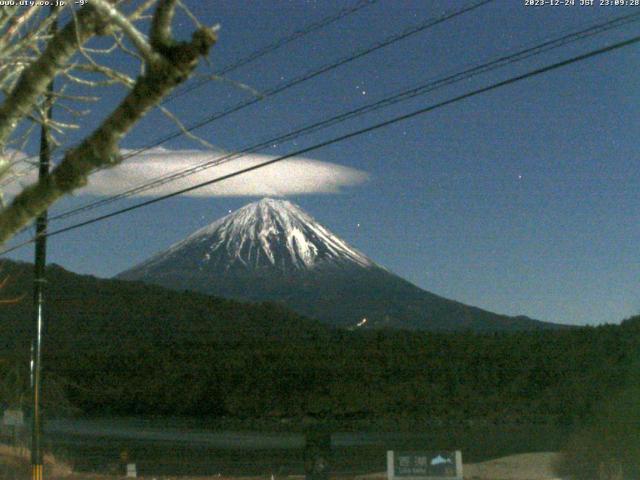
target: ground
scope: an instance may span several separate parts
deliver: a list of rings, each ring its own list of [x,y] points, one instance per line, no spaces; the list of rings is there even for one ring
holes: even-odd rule
[[[539,452],[507,456],[475,464],[464,464],[463,470],[465,480],[559,480],[552,469],[554,464],[558,459],[558,454],[550,452]],[[0,445],[0,478],[11,480],[20,480],[29,478],[28,451]],[[48,455],[45,460],[47,480],[116,480],[122,477],[80,473],[73,473],[69,467]],[[224,477],[138,477],[144,480],[272,480],[268,475],[263,477],[240,477],[236,478]],[[335,479],[337,480],[379,480],[386,479],[386,472],[382,472],[354,477]],[[287,480],[302,480],[304,477],[287,477]]]

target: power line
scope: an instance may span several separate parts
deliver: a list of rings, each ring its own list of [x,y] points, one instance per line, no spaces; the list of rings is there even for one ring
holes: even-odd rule
[[[157,187],[233,160],[266,147],[274,143],[281,143],[364,114],[395,104],[478,75],[531,57],[602,32],[640,20],[640,12],[632,14],[618,17],[607,22],[596,24],[585,29],[556,38],[511,54],[507,54],[489,62],[465,70],[454,74],[442,77],[417,87],[398,93],[375,102],[304,127],[280,136],[255,144],[240,151],[227,154],[221,157],[211,157],[211,160],[183,170],[165,175],[107,198],[92,202],[56,215],[50,220],[59,220],[73,216],[82,212],[86,212],[131,196]]]
[[[293,157],[302,155],[388,126],[399,122],[407,120],[481,94],[530,78],[603,54],[640,42],[640,35],[630,39],[558,62],[528,72],[472,91],[413,111],[390,119],[359,130],[354,131],[296,151],[207,181],[125,208],[59,229],[46,233],[47,237],[65,233],[131,211],[210,185],[262,168]],[[0,253],[5,254],[15,250],[33,242],[35,237]]]
[[[345,8],[334,14],[312,23],[301,29],[287,36],[281,38],[268,45],[225,67],[218,71],[216,75],[221,76],[225,75],[262,57],[294,41],[344,18],[362,9],[378,2],[380,0],[361,0],[353,6]],[[166,98],[162,103],[165,103],[179,97],[196,89],[211,81],[211,78],[201,80]]]
[[[344,8],[333,14],[311,23],[296,31],[289,35],[280,38],[268,45],[251,53],[243,58],[225,67],[215,74],[219,76],[225,75],[262,57],[279,49],[292,42],[331,24],[343,19],[356,12],[364,8],[373,5],[381,0],[359,0],[354,6]],[[178,92],[176,92],[162,100],[161,105],[167,103],[204,85],[212,80],[212,78],[207,78],[193,84]],[[0,183],[0,188],[5,187],[15,181],[18,177],[7,179]],[[22,175],[26,174],[38,168],[37,165],[32,165],[19,173]],[[28,162],[29,159],[37,159],[37,155],[25,159],[21,159],[20,162]],[[65,23],[70,17],[65,19]]]
[[[480,0],[467,6],[427,20],[415,26],[409,27],[398,34],[393,35],[371,46],[307,73],[291,80],[275,86],[264,92],[258,97],[240,103],[226,110],[212,114],[196,122],[187,128],[178,130],[146,146],[136,150],[124,156],[122,160],[130,158],[195,130],[238,111],[314,78],[390,45],[471,11],[494,1],[495,0]]]
[[[417,25],[409,27],[398,34],[392,35],[381,41],[354,54],[344,57],[333,63],[326,65],[283,84],[277,85],[257,98],[241,103],[225,111],[213,114],[185,129],[181,129],[158,140],[151,144],[124,155],[120,161],[124,161],[134,156],[149,150],[186,133],[191,132],[203,126],[260,101],[268,96],[272,96],[341,66],[416,34],[464,14],[494,1],[495,0],[480,0],[459,9],[446,12],[437,17],[431,18]],[[93,173],[100,171],[108,167],[97,168]],[[28,227],[27,226],[18,233],[24,232]]]
[[[495,0],[481,0],[459,9],[447,12],[437,17],[431,18],[417,25],[409,27],[398,34],[391,35],[385,39],[355,53],[341,58],[338,60],[302,75],[287,82],[277,85],[263,93],[260,98],[255,98],[238,104],[226,110],[212,114],[198,121],[185,129],[176,131],[146,146],[132,151],[123,156],[121,162],[126,160],[181,136],[186,132],[191,132],[195,130],[254,104],[268,97],[275,95],[332,70],[418,33],[469,12],[494,1]],[[94,172],[102,170],[109,167],[97,168]]]
[[[263,93],[259,97],[238,104],[226,110],[212,114],[184,129],[178,130],[144,147],[135,150],[123,156],[122,161],[126,160],[183,135],[185,132],[191,132],[201,127],[256,103],[264,99],[275,95],[353,61],[402,40],[490,3],[495,0],[480,0],[459,9],[449,11],[437,17],[430,18],[419,24],[407,28],[401,32],[390,36],[381,41],[350,55],[343,57],[338,60],[302,75],[294,79],[275,86]],[[99,171],[105,168],[100,168],[95,171]]]

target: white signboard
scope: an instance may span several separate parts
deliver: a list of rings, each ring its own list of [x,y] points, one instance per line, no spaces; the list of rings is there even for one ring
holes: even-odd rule
[[[461,451],[387,451],[387,466],[388,480],[463,480]]]
[[[126,477],[132,478],[136,478],[137,477],[137,473],[136,464],[132,463],[128,463],[130,464],[127,464],[126,473]]]
[[[3,425],[7,426],[20,427],[24,426],[24,415],[22,410],[16,410],[8,409],[4,411],[3,420]]]

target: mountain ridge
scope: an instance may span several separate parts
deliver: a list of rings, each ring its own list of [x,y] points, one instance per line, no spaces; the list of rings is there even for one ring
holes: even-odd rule
[[[176,289],[188,289],[241,300],[280,302],[301,314],[315,318],[333,326],[351,328],[384,327],[441,331],[471,330],[477,331],[531,330],[562,327],[523,316],[512,317],[498,314],[442,297],[422,289],[382,267],[323,226],[292,202],[267,198],[247,205],[199,230],[140,264],[119,274],[116,278],[127,280],[138,280]]]
[[[354,262],[364,267],[373,266],[374,262],[329,231],[296,205],[288,201],[266,198],[250,204],[197,230],[190,235],[135,267],[137,269],[145,269],[169,259],[186,247],[189,247],[189,255],[203,264],[215,264],[220,259],[212,256],[212,252],[225,254],[225,270],[233,270],[235,266],[243,270],[259,270],[265,267],[274,268],[284,273],[293,269],[312,268],[319,263],[330,262]],[[276,261],[276,254],[280,255],[280,261]],[[206,245],[198,245],[204,241],[208,241]],[[126,271],[117,276],[126,275]]]

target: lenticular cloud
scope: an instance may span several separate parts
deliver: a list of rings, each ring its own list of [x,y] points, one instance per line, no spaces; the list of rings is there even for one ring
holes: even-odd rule
[[[196,197],[225,196],[277,196],[340,192],[343,188],[361,184],[368,180],[369,175],[362,171],[332,163],[304,158],[291,158],[221,182],[196,189],[184,194]],[[224,154],[197,150],[171,150],[163,148],[156,148],[127,159],[121,164],[113,168],[99,171],[90,176],[88,185],[74,193],[77,195],[112,196],[167,176],[178,173],[222,157]],[[276,157],[254,154],[231,160],[195,173],[149,189],[137,192],[135,196],[159,196],[179,190],[262,163]],[[18,188],[34,182],[36,178],[36,170],[30,170],[28,175],[24,175],[4,190],[11,197],[18,192]],[[123,151],[124,156],[129,152]]]
[[[185,195],[204,197],[215,196],[265,196],[322,193],[335,193],[346,187],[363,183],[369,178],[367,173],[354,169],[331,163],[303,158],[293,158],[210,185],[193,190]],[[90,177],[88,186],[76,193],[102,196],[114,194],[199,165],[222,156],[222,154],[193,150],[177,151],[157,148],[130,158],[116,168],[100,171]],[[241,170],[275,158],[263,155],[250,155],[228,161],[221,164],[136,194],[140,196],[160,196]]]

